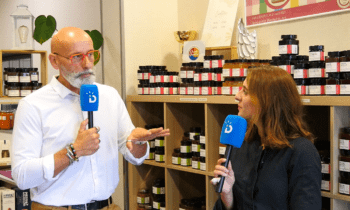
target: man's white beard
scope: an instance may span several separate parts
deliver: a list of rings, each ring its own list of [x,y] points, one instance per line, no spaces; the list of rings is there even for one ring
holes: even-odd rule
[[[76,73],[72,72],[68,72],[68,70],[62,66],[61,67],[64,72],[62,75],[71,85],[77,88],[79,88],[84,84],[92,84],[94,83],[96,78],[95,75],[95,67],[92,68],[83,72]],[[91,74],[90,76],[85,78],[81,78],[82,74],[83,76],[85,74]]]

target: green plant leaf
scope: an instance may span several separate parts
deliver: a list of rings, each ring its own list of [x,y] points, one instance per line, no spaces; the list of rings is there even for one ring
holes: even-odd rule
[[[94,62],[94,66],[95,65],[99,62],[100,58],[99,56],[98,59]],[[98,55],[98,52],[95,52],[94,55],[95,59]]]
[[[47,18],[43,15],[39,16],[38,16],[35,21],[35,27],[33,37],[38,43],[42,44],[51,38],[53,34],[56,29],[56,22],[55,18],[49,15]]]
[[[89,30],[85,30],[85,32],[89,34],[93,42],[94,50],[98,50],[102,45],[103,43],[103,39],[102,34],[98,31],[97,30],[93,30],[90,32]]]

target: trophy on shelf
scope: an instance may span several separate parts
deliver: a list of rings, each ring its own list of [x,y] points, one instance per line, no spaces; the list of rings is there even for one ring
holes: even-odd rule
[[[197,35],[197,32],[192,30],[188,31],[178,31],[174,32],[175,37],[178,42],[181,43],[181,47],[180,51],[182,55],[183,50],[183,47],[184,41],[191,41],[195,39]]]

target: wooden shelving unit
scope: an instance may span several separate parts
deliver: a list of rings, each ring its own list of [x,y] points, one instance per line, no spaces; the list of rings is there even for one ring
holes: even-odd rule
[[[184,198],[199,197],[205,195],[207,210],[212,209],[218,197],[209,181],[214,177],[213,171],[219,156],[219,142],[222,124],[228,114],[237,114],[237,103],[233,96],[185,96],[181,95],[171,96],[154,96],[134,95],[127,97],[127,107],[133,122],[137,127],[143,127],[148,124],[157,124],[164,123],[165,127],[170,129],[171,135],[165,138],[165,163],[159,163],[152,160],[145,161],[143,165],[139,166],[129,165],[129,209],[136,209],[137,205],[136,199],[138,190],[141,188],[151,189],[153,181],[157,178],[165,178],[166,186],[166,209],[170,210],[179,208],[180,200]],[[350,196],[343,195],[338,193],[338,183],[339,173],[338,169],[339,145],[339,134],[341,128],[350,126],[350,96],[301,96],[305,108],[306,118],[311,130],[319,140],[329,141],[331,156],[331,188],[330,192],[322,191],[322,196],[331,199],[331,210],[344,209],[350,200]],[[200,127],[205,130],[206,142],[206,171],[197,170],[190,167],[185,167],[172,164],[171,160],[173,149],[179,147],[182,136],[185,131],[189,131],[190,127]]]

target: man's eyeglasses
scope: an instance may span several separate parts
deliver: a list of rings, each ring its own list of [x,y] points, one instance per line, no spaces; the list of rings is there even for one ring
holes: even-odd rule
[[[59,53],[52,53],[58,55],[64,58],[71,60],[71,63],[74,65],[78,65],[82,63],[85,58],[86,57],[90,62],[94,62],[98,60],[100,56],[100,54],[99,50],[93,50],[86,53],[87,54],[82,53],[76,54],[71,55],[69,58],[58,54]]]

